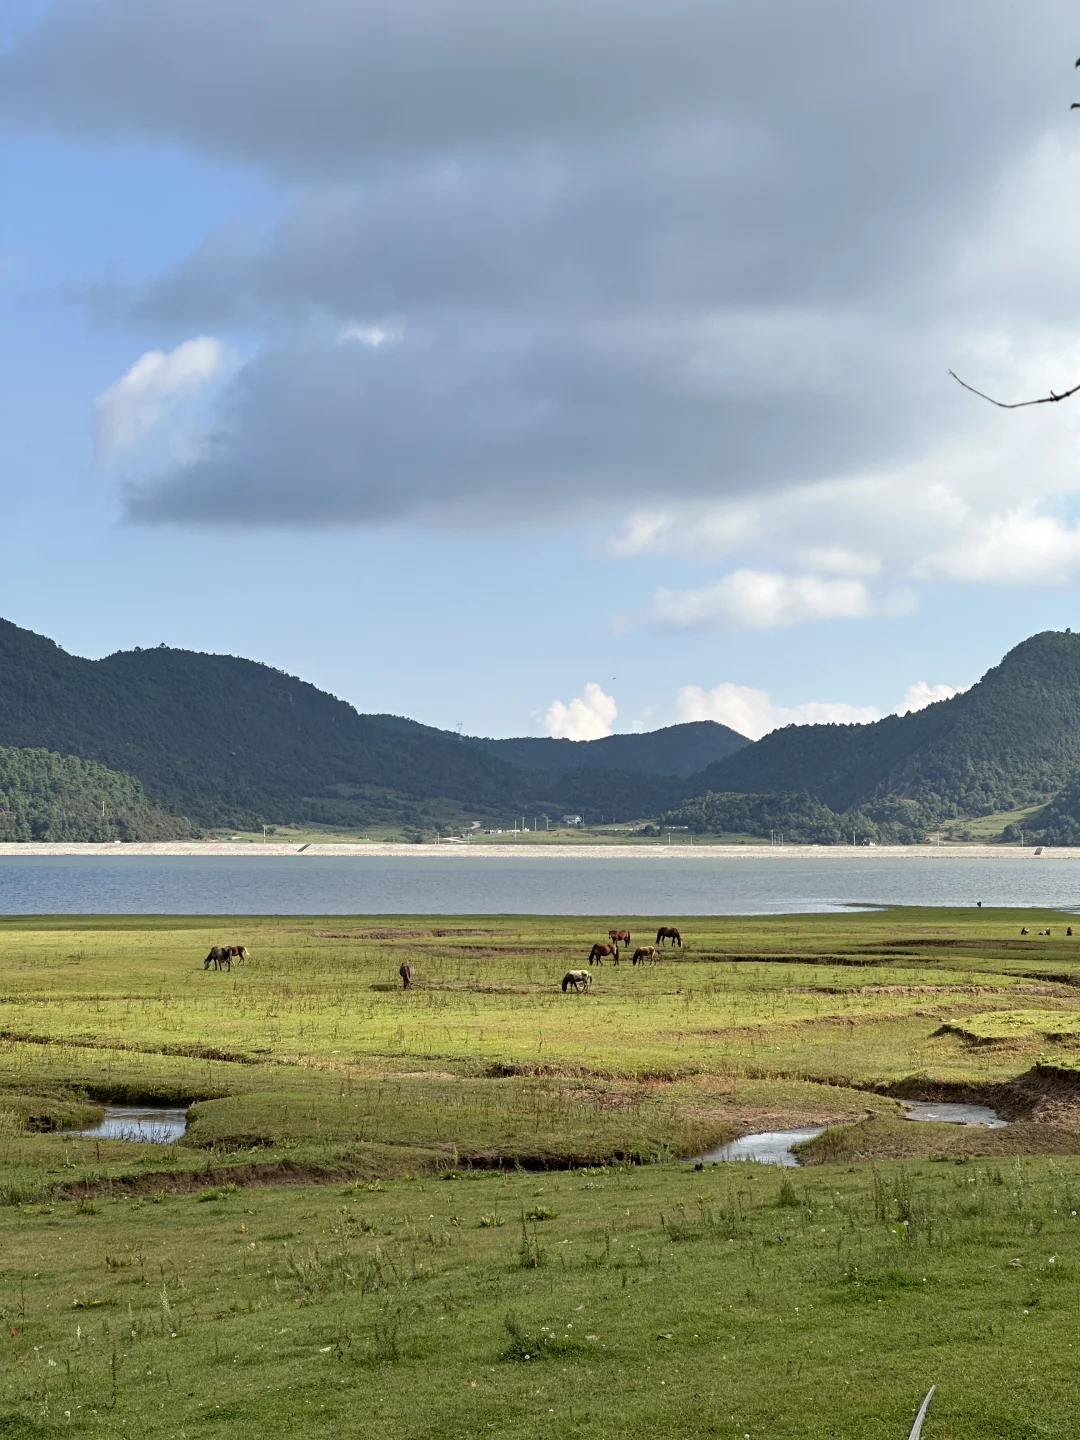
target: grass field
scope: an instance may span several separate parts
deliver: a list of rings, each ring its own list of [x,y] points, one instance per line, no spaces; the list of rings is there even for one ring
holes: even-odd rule
[[[923,1437],[1072,1437],[1079,1396],[1072,1355],[1080,1258],[1080,938],[1064,937],[1070,916],[983,909],[698,920],[684,926],[686,944],[653,966],[603,965],[588,995],[562,994],[557,982],[619,918],[2,919],[0,937],[0,1437],[386,1434],[416,1440],[469,1436],[750,1437],[905,1437],[925,1389],[939,1385]],[[83,1137],[106,1101],[190,1105],[188,1134],[171,1147]],[[828,1123],[835,1127],[803,1149],[801,1169],[694,1164],[692,1158],[741,1133]],[[1015,1122],[997,1131],[905,1121],[896,1095],[985,1099]],[[201,969],[210,943],[247,943],[249,962],[221,975]],[[663,916],[630,922],[635,944],[649,941]],[[416,988],[404,993],[396,970],[406,957],[416,969]]]

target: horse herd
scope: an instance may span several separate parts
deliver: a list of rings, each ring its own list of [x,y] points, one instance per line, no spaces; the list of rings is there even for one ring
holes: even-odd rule
[[[620,963],[620,945],[629,950],[632,943],[630,931],[626,929],[613,929],[608,932],[608,941],[594,943],[588,957],[588,966],[602,965],[605,958],[609,958],[615,966]],[[631,957],[633,965],[657,962],[657,948],[663,949],[670,940],[673,949],[677,944],[682,949],[681,933],[676,926],[660,926],[657,931],[654,944],[635,948]],[[564,993],[571,989],[580,994],[592,987],[593,977],[591,969],[571,970],[564,975],[561,987]]]
[[[628,950],[633,942],[629,929],[613,929],[608,932],[608,941],[594,943],[588,955],[588,966],[602,965],[606,957],[616,966],[620,963],[620,946]],[[666,948],[667,943],[682,948],[682,937],[678,928],[670,924],[658,927],[654,944],[634,948],[631,958],[632,964],[657,963],[657,950]],[[248,949],[243,945],[214,945],[210,950],[203,963],[204,970],[231,970],[232,959],[242,963],[248,958]],[[593,975],[591,969],[567,971],[561,983],[563,993],[572,990],[580,994],[592,987]],[[416,972],[410,961],[404,960],[398,970],[405,991],[412,988]]]

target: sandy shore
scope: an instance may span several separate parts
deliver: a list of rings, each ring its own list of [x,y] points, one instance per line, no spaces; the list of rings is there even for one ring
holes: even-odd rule
[[[194,841],[149,843],[0,843],[0,857],[236,857],[265,859],[332,856],[357,858],[460,859],[466,863],[474,857],[499,860],[564,860],[568,858],[657,861],[709,860],[764,861],[791,859],[841,862],[893,859],[945,862],[954,859],[994,860],[1005,863],[1035,860],[1080,860],[1080,848],[1041,848],[997,845],[903,846],[800,846],[673,844],[536,844],[522,841],[498,845],[459,843],[428,844],[358,843],[321,844],[243,843]]]

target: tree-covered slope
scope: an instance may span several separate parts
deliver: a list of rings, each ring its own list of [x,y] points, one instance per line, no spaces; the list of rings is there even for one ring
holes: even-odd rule
[[[0,841],[58,841],[163,840],[190,837],[191,827],[187,821],[154,809],[138,779],[91,762],[42,750],[0,747]]]
[[[387,792],[394,791],[394,805],[436,796],[493,807],[519,800],[519,773],[495,757],[446,738],[395,733],[360,716],[351,706],[285,673],[248,660],[164,648],[118,653],[96,662],[68,655],[51,641],[0,620],[0,745],[41,747],[95,761],[137,776],[155,800],[201,823],[330,818],[337,823],[360,822],[387,805]]]
[[[558,771],[581,767],[629,772],[640,771],[657,775],[686,777],[750,744],[746,737],[712,720],[679,724],[640,734],[618,734],[591,741],[523,737],[505,739],[469,738],[468,742],[520,767]]]
[[[120,652],[95,662],[69,655],[50,640],[0,620],[0,745],[42,748],[90,760],[136,776],[156,803],[203,825],[299,821],[340,825],[418,823],[449,803],[482,814],[507,816],[541,806],[550,811],[587,807],[609,817],[659,813],[681,797],[676,780],[624,770],[524,770],[459,736],[407,721],[361,715],[348,704],[274,668],[244,659],[165,648]]]
[[[906,716],[892,716],[872,725],[791,726],[773,733],[691,778],[687,788],[702,792],[805,792],[839,812],[873,806],[892,796],[917,802],[923,823],[958,814],[980,814],[1032,804],[1080,776],[1080,635],[1065,632],[1044,632],[1021,643],[966,693]]]

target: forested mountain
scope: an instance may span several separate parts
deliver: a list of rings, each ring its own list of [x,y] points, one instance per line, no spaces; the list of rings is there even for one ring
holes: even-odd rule
[[[153,809],[138,779],[71,756],[62,757],[44,750],[0,747],[0,841],[57,841],[165,840],[190,837],[192,828],[186,820]]]
[[[1047,836],[1080,833],[1080,635],[1048,632],[1021,643],[967,693],[913,714],[862,726],[791,726],[752,744],[723,727],[706,723],[590,742],[462,737],[398,717],[360,715],[352,706],[272,667],[233,657],[161,648],[121,652],[95,662],[71,656],[47,639],[0,620],[0,746],[52,752],[24,784],[15,759],[5,823],[21,836],[91,823],[81,801],[63,811],[49,786],[66,784],[84,796],[106,784],[97,771],[56,770],[64,755],[116,771],[106,800],[114,831],[126,814],[144,835],[167,811],[203,826],[292,822],[425,827],[452,814],[503,823],[515,815],[584,813],[589,821],[668,818],[691,828],[841,839],[853,829],[871,839],[914,839],[946,819],[1035,805],[1064,792],[1040,820]],[[686,777],[685,766],[717,749],[731,752]]]
[[[700,792],[804,792],[838,812],[862,809],[873,815],[885,802],[907,801],[913,823],[925,825],[959,815],[976,815],[1034,804],[1080,777],[1080,636],[1067,631],[1041,633],[1021,643],[966,693],[906,716],[892,716],[871,725],[791,726],[771,734],[689,779],[687,788]]]
[[[50,640],[0,620],[0,746],[37,747],[93,761],[138,777],[156,804],[201,824],[237,825],[296,821],[346,825],[378,823],[421,824],[450,806],[479,816],[589,808],[607,816],[658,813],[682,796],[676,781],[622,771],[525,771],[458,736],[391,717],[367,718],[348,704],[274,668],[243,659],[159,647],[118,653],[95,662],[69,655]]]
[[[648,733],[618,734],[591,741],[523,737],[506,739],[469,738],[468,742],[518,766],[534,769],[559,770],[581,767],[627,771],[645,771],[656,775],[687,777],[749,745],[747,738],[712,720],[673,725]]]

